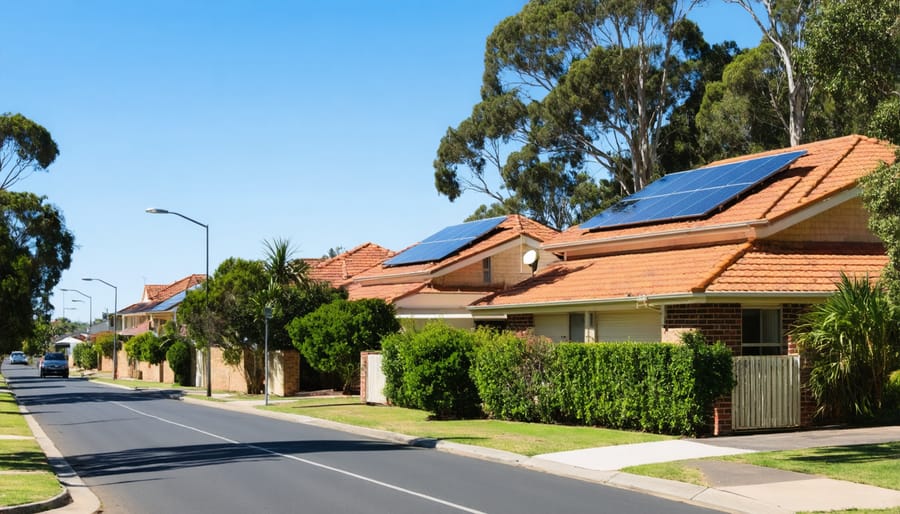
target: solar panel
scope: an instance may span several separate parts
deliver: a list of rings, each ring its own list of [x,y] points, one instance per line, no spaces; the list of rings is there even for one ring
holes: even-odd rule
[[[384,266],[393,266],[418,263],[438,261],[460,250],[495,228],[507,218],[504,216],[480,220],[447,227],[432,235],[415,245],[384,262]]]
[[[660,221],[668,221],[705,216],[765,180],[784,169],[807,152],[802,150],[666,175],[650,184],[640,191],[621,200],[609,208],[581,224],[580,228],[588,230],[632,225]]]

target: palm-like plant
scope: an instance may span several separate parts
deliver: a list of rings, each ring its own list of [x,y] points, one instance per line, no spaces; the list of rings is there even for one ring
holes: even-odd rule
[[[898,311],[890,302],[882,285],[865,279],[851,279],[842,273],[836,294],[801,317],[791,332],[801,349],[805,350],[811,361],[810,389],[819,406],[819,415],[842,417],[867,417],[873,415],[882,405],[884,387],[890,373],[900,362],[900,344],[898,340]]]
[[[264,244],[266,257],[264,264],[267,272],[272,280],[279,285],[299,285],[306,282],[309,267],[307,263],[299,259],[293,259],[295,249],[288,239],[283,239],[277,238],[270,241],[265,239]]]

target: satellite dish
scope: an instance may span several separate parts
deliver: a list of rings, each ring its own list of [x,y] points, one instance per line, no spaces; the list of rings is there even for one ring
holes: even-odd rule
[[[532,273],[533,275],[537,268],[539,257],[537,251],[533,249],[526,252],[523,256],[523,263],[531,267]]]

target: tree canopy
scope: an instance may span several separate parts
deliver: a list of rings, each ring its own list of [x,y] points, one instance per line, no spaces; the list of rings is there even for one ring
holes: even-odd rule
[[[488,195],[499,208],[519,211],[556,228],[563,228],[594,214],[610,196],[638,191],[658,174],[659,131],[674,108],[688,95],[693,76],[690,61],[698,56],[703,39],[696,25],[684,17],[695,2],[674,0],[605,2],[597,0],[537,0],[527,3],[521,12],[500,22],[487,40],[481,100],[457,127],[449,129],[440,142],[434,166],[436,189],[452,201],[468,189]],[[605,172],[609,178],[594,179],[595,171]],[[495,187],[494,171],[503,183]]]
[[[70,266],[75,237],[65,226],[63,217],[59,210],[46,202],[46,197],[40,197],[31,193],[21,193],[0,190],[0,354],[16,347],[31,335],[36,320],[43,319],[51,313],[53,308],[49,301],[53,288],[58,284],[62,272]]]
[[[44,171],[56,158],[60,154],[57,145],[45,128],[20,114],[3,113],[0,117],[0,191],[8,190],[10,186],[23,179],[33,171]]]

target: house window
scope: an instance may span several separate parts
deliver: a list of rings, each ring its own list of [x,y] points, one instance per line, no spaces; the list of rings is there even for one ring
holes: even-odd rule
[[[782,355],[786,353],[786,349],[782,341],[781,328],[781,314],[780,309],[742,309],[742,355],[750,356],[755,355]]]
[[[581,342],[585,341],[585,313],[569,313],[569,341],[576,342]]]
[[[482,262],[483,283],[487,284],[491,283],[492,279],[491,266],[491,257],[486,257]]]

